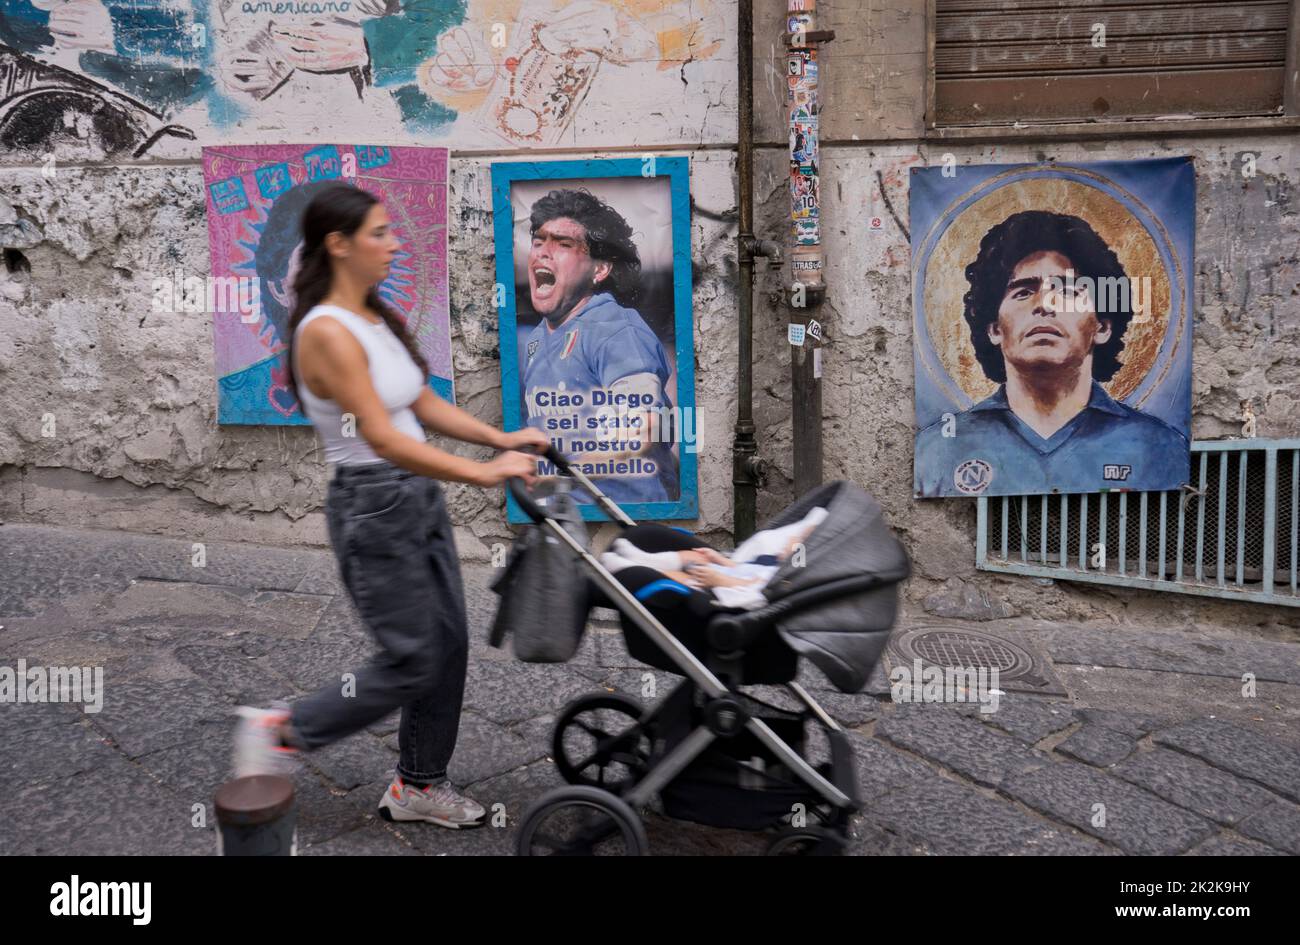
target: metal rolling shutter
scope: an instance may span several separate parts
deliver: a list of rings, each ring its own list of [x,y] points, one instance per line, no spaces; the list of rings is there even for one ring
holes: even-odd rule
[[[1162,0],[1153,3],[1130,0],[934,0],[934,124],[967,125],[1022,120],[1028,122],[1105,120],[1172,115],[1204,117],[1281,114],[1292,0]],[[1105,24],[1105,46],[1094,46],[1095,24]]]

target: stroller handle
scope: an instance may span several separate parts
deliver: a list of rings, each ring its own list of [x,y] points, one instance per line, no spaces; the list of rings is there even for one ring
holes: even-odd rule
[[[553,464],[559,472],[572,478],[592,495],[599,506],[609,515],[611,520],[627,526],[636,524],[618,505],[602,492],[578,469],[573,467],[568,460],[550,444],[540,455]],[[507,488],[533,522],[540,525],[547,517],[546,511],[534,501],[522,479],[518,477],[511,477],[506,480]]]
[[[523,479],[519,477],[509,477],[506,481],[507,487],[515,500],[525,512],[535,523],[540,524],[546,517],[546,511],[534,501],[527,488]],[[553,445],[548,445],[545,451],[539,454],[549,461],[562,473],[568,474],[570,470],[570,465],[567,459],[555,449]]]

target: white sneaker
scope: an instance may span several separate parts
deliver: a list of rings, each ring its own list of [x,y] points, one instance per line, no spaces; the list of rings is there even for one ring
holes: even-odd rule
[[[237,707],[236,713],[240,718],[234,735],[233,768],[235,778],[259,775],[276,775],[291,776],[297,768],[301,753],[296,749],[280,745],[279,727],[291,717],[287,704],[278,702],[272,709],[259,709],[245,706]]]
[[[407,785],[398,775],[385,792],[378,806],[380,816],[389,821],[426,821],[453,829],[479,827],[485,822],[485,809],[473,799],[459,793],[448,780],[420,789]]]

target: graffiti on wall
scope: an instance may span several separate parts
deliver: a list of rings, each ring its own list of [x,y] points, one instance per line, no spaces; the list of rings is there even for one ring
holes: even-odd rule
[[[6,0],[0,8],[0,144],[17,151],[45,151],[57,144],[81,144],[108,156],[145,154],[164,136],[193,140],[195,133],[170,118],[211,89],[196,41],[207,29],[189,5],[163,0]]]
[[[148,128],[145,139],[167,125],[224,133],[255,130],[264,138],[269,117],[284,135],[314,133],[323,117],[409,137],[456,132],[458,140],[523,147],[561,143],[585,103],[597,101],[604,112],[619,116],[619,102],[661,90],[704,108],[705,101],[685,89],[684,64],[710,59],[722,48],[729,31],[718,0],[575,0],[260,0],[6,0],[0,10],[0,52],[27,68],[55,68],[71,88],[78,77],[96,84],[79,92],[128,112]],[[63,111],[48,100],[48,120],[31,125],[37,148],[54,143]],[[108,135],[103,142],[108,153],[138,150],[138,134],[125,143]]]

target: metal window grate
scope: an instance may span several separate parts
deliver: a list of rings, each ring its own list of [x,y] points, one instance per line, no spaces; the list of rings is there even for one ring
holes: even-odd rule
[[[1300,440],[1254,440],[1193,442],[1189,486],[1180,492],[1113,491],[1072,495],[981,497],[978,501],[977,567],[984,570],[1300,606],[1297,563],[1300,528]]]

